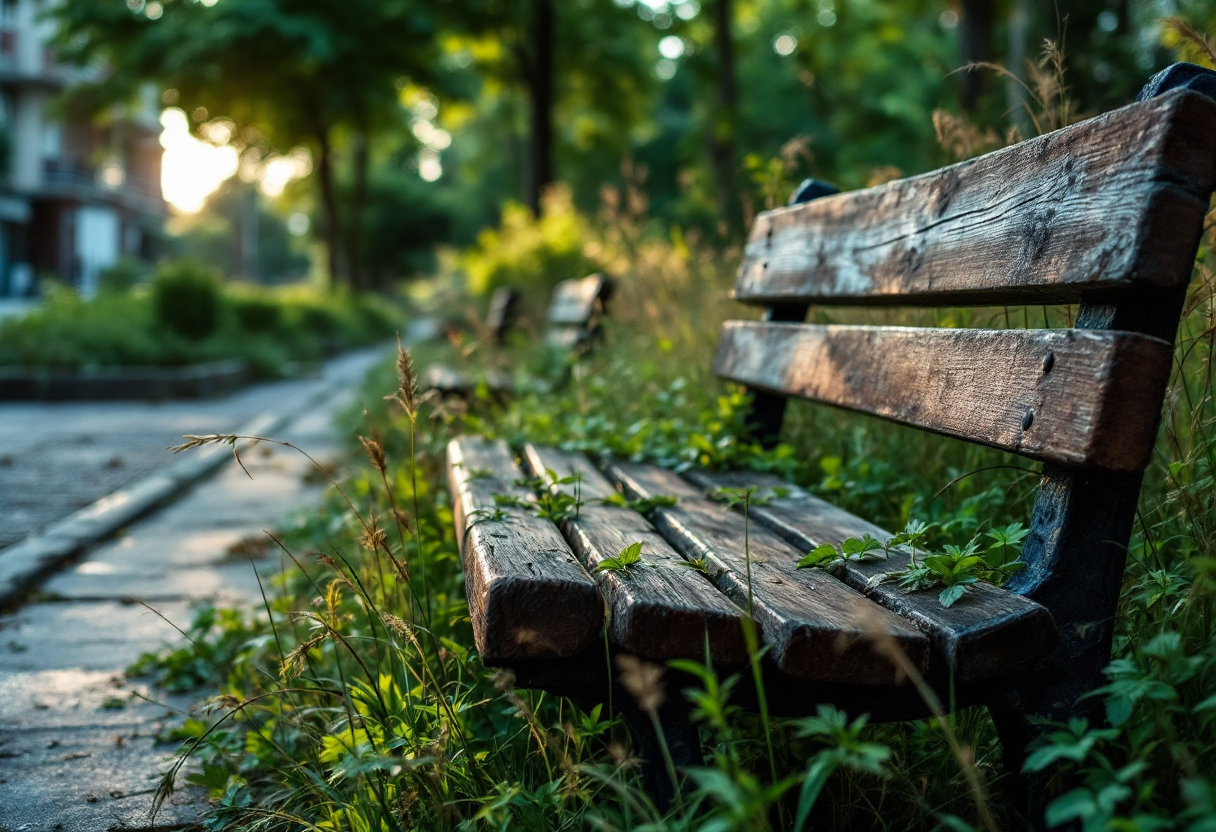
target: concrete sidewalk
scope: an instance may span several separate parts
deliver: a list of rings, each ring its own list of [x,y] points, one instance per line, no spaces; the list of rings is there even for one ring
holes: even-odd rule
[[[166,696],[125,678],[122,671],[142,653],[181,639],[172,626],[137,602],[143,601],[183,629],[189,625],[194,605],[205,602],[247,605],[261,599],[247,552],[254,552],[257,569],[265,575],[278,571],[280,558],[256,545],[292,511],[317,504],[324,489],[307,460],[297,452],[267,445],[241,454],[252,480],[230,461],[216,475],[118,537],[95,548],[82,561],[44,583],[40,599],[0,619],[0,826],[12,830],[102,830],[150,827],[149,814],[157,778],[178,744],[159,741],[176,708],[186,708],[187,698]],[[294,411],[285,425],[272,433],[323,459],[337,448],[332,415],[349,400],[371,357],[359,367],[347,366],[341,393]],[[185,790],[165,805],[154,828],[182,828],[197,823],[207,803],[196,790]]]

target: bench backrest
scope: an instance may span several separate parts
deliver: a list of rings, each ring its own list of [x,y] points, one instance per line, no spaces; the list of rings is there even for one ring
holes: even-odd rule
[[[613,288],[611,280],[604,275],[596,273],[583,278],[563,281],[556,286],[546,316],[545,344],[556,349],[578,353],[586,349],[598,333],[600,322],[612,293]]]
[[[927,174],[761,213],[752,227],[734,291],[737,301],[766,307],[764,320],[726,323],[714,370],[755,390],[754,429],[761,440],[773,442],[780,428],[786,397],[795,395],[1013,452],[1046,463],[1024,556],[1029,565],[1013,588],[1046,603],[1061,625],[1109,618],[1113,613],[1142,472],[1150,459],[1173,357],[1172,345],[1216,175],[1216,101],[1179,85],[1178,67],[1157,76],[1136,103],[1047,135]],[[810,305],[1017,305],[1080,303],[1076,327],[1062,330],[976,330],[803,324]],[[1109,620],[1085,636],[1109,645]]]

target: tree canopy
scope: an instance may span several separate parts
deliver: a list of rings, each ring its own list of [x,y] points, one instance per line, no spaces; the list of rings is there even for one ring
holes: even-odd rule
[[[593,208],[602,184],[644,178],[651,208],[660,218],[735,238],[749,212],[779,200],[794,178],[812,174],[852,187],[899,173],[912,173],[949,160],[935,133],[935,110],[966,113],[965,121],[1025,132],[1033,126],[1023,112],[1035,92],[1063,83],[1077,115],[1127,101],[1147,76],[1165,62],[1174,36],[1145,5],[1116,0],[819,0],[565,0],[113,0],[54,5],[60,58],[108,70],[75,94],[98,111],[133,97],[149,82],[159,86],[165,104],[183,108],[200,134],[229,141],[254,160],[304,147],[312,158],[311,197],[330,275],[356,286],[368,284],[393,262],[417,262],[383,255],[394,222],[467,242],[511,198],[539,210],[543,188],[559,180],[571,186],[577,206]],[[1178,11],[1200,27],[1214,23],[1211,9],[1198,0],[1178,0]],[[1044,37],[1063,49],[1060,67],[1035,68]],[[959,71],[972,59],[1005,67]]]

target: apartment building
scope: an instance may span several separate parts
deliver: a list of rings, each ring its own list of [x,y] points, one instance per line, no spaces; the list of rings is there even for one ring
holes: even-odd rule
[[[101,273],[124,257],[150,258],[167,212],[160,188],[161,158],[159,108],[153,89],[139,107],[112,113],[102,119],[61,105],[60,94],[71,85],[91,77],[98,69],[82,70],[57,63],[49,42],[55,28],[42,17],[45,0],[0,0],[0,296],[37,295],[40,279],[49,275],[78,288],[85,296],[95,293]]]

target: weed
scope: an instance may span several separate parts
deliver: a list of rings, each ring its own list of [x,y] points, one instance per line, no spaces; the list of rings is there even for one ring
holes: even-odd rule
[[[597,564],[595,572],[611,572],[627,574],[631,569],[641,565],[641,556],[642,542],[635,542],[622,549],[616,556],[603,559]]]

